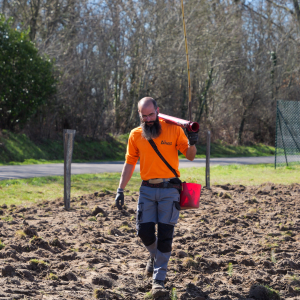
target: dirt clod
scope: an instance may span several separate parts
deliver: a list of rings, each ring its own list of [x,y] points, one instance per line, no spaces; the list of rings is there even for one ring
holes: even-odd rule
[[[113,286],[113,282],[110,278],[103,276],[95,276],[92,278],[92,282],[93,284],[103,286],[107,288],[111,288]]]
[[[11,267],[13,266],[8,265],[6,266],[4,266],[1,271],[3,277],[13,277],[15,274],[15,268]]]
[[[25,227],[24,232],[24,233],[30,237],[38,236],[38,234],[36,230],[30,226],[27,227]]]
[[[92,211],[92,215],[95,216],[98,214],[102,214],[102,216],[106,216],[106,214],[104,210],[98,206],[95,206]]]
[[[176,256],[180,258],[184,258],[188,256],[189,255],[185,252],[181,250],[177,250],[176,252]]]
[[[250,294],[249,292],[249,297],[253,298],[257,300],[268,300],[270,299],[269,294],[267,289],[263,286],[257,285],[259,286],[254,285],[256,286],[251,287]]]
[[[77,281],[77,276],[72,272],[66,271],[68,272],[64,272],[60,277],[60,279],[61,279],[65,281]]]

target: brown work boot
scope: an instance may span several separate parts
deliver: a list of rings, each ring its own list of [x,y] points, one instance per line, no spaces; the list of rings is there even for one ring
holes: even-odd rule
[[[146,270],[146,275],[150,277],[151,276],[153,275],[154,265],[154,258],[150,257],[148,261],[147,262],[146,268],[145,272]]]
[[[164,296],[168,294],[168,292],[165,288],[164,286],[164,282],[165,281],[161,280],[154,279],[153,281],[152,290],[153,291],[151,291],[154,298],[160,297]]]

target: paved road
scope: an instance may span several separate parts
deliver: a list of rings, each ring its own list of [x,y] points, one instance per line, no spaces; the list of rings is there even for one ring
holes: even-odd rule
[[[0,180],[9,179],[26,178],[48,176],[63,176],[63,163],[59,164],[51,164],[33,165],[11,166],[0,166]],[[72,167],[72,174],[102,173],[109,172],[121,172],[123,167],[124,161],[119,161],[117,162],[93,163],[73,163],[71,169]],[[255,164],[274,163],[274,157],[273,156],[269,157],[251,157],[229,158],[211,158],[211,165],[245,164]],[[205,159],[196,159],[192,162],[185,159],[180,159],[180,168],[197,167],[205,167]],[[134,171],[138,171],[141,169],[138,163]]]

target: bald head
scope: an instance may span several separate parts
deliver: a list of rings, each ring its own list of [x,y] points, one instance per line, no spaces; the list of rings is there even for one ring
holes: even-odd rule
[[[160,135],[161,131],[161,126],[158,115],[159,113],[159,109],[156,102],[153,98],[149,97],[143,97],[138,103],[138,109],[141,122],[142,134],[143,137],[148,140],[157,138]]]
[[[140,113],[143,109],[148,108],[150,108],[152,105],[155,111],[158,107],[156,102],[153,98],[149,97],[145,97],[141,99],[138,103],[138,109]]]

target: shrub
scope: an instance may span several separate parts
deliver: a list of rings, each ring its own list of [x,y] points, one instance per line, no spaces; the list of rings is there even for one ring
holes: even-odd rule
[[[50,98],[56,91],[56,80],[53,74],[53,64],[49,59],[40,56],[37,49],[29,39],[29,31],[20,31],[12,28],[13,21],[10,17],[7,21],[4,16],[0,14],[0,128],[13,130],[19,123],[21,127],[36,112],[38,107]]]

